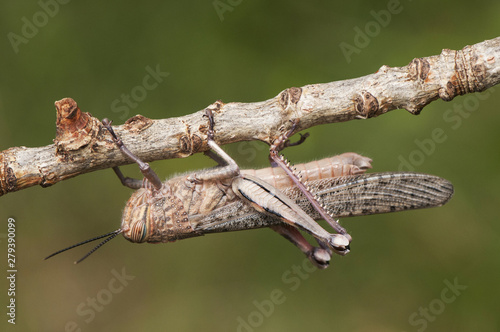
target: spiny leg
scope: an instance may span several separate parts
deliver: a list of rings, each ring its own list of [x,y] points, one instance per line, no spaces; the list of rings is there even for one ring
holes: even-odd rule
[[[106,118],[102,120],[102,122],[105,128],[109,131],[112,136],[115,143],[118,146],[122,153],[131,159],[138,164],[141,172],[144,176],[157,190],[162,187],[162,183],[157,174],[150,168],[149,164],[144,162],[136,156],[124,145],[122,141],[115,133],[111,126],[111,121]],[[133,181],[128,181],[126,179],[118,168],[112,168],[125,186],[132,185],[134,189],[137,182]]]
[[[271,145],[270,149],[275,149],[279,152],[283,150],[288,147],[295,146],[297,146],[301,144],[310,136],[308,132],[304,134],[300,133],[299,132],[300,138],[299,140],[295,142],[291,142],[289,138],[285,140],[276,141]],[[271,164],[272,167],[278,167],[278,165],[273,159],[270,153],[269,158],[269,160]],[[290,137],[293,133],[296,127],[296,123],[294,122],[292,126],[292,130],[290,130],[290,135],[287,136]],[[274,147],[276,143],[279,143],[279,146]]]
[[[269,227],[298,247],[308,258],[314,265],[321,269],[325,269],[329,266],[329,262],[331,258],[331,253],[327,249],[315,247],[310,244],[297,229],[288,225],[285,224],[281,225],[276,225]]]
[[[297,175],[291,168],[288,162],[285,161],[283,157],[279,155],[279,151],[285,148],[289,138],[291,137],[297,126],[299,121],[297,118],[293,124],[291,130],[274,141],[270,148],[270,158],[274,163],[282,168],[292,180],[298,188],[302,191],[304,195],[318,212],[324,220],[326,220],[336,232],[345,236],[350,242],[352,239],[345,229],[336,221],[332,217],[318,200],[304,184]]]
[[[248,174],[232,179],[232,191],[259,212],[275,217],[287,224],[299,230],[305,231],[315,237],[323,248],[327,248],[340,255],[346,255],[349,251],[349,240],[346,236],[339,234],[331,234],[324,229],[303,210],[293,200],[278,189],[267,182],[255,176]]]

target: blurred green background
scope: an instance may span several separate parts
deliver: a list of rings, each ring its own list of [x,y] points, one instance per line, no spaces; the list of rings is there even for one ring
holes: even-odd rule
[[[17,325],[7,324],[7,278],[1,278],[2,310],[0,326],[17,331],[315,331],[500,331],[499,189],[500,89],[496,87],[480,94],[457,97],[452,102],[434,101],[416,118],[402,109],[374,119],[315,127],[306,143],[285,153],[295,164],[351,150],[374,158],[374,171],[397,171],[402,161],[414,156],[416,171],[442,176],[455,184],[456,195],[444,208],[346,219],[342,221],[353,236],[352,252],[345,257],[335,257],[329,270],[313,271],[296,248],[268,229],[218,234],[162,245],[131,244],[119,236],[79,266],[71,264],[92,247],[79,248],[46,262],[44,256],[73,243],[119,228],[122,208],[132,191],[121,186],[111,170],[89,173],[45,189],[36,187],[0,197],[0,239],[2,275],[6,275],[6,238],[8,217],[14,217],[17,225]],[[439,54],[443,48],[457,49],[500,35],[500,2],[492,1],[400,2],[397,12],[378,24],[374,14],[391,7],[394,1],[188,1],[180,2],[142,1],[70,2],[66,4],[45,0],[38,2],[3,2],[0,6],[0,151],[13,146],[39,146],[51,144],[55,134],[54,101],[72,96],[81,108],[99,118],[109,117],[118,125],[137,113],[154,119],[178,116],[198,111],[216,100],[249,102],[270,99],[286,88],[358,77],[375,72],[381,65],[404,66],[414,58]],[[149,66],[170,74],[133,108],[118,110],[112,102],[141,84]],[[245,142],[223,147],[245,168],[267,167],[267,147],[261,142]],[[182,160],[157,161],[151,164],[161,177],[214,164],[205,157],[198,155]],[[374,29],[365,44],[347,58],[340,48],[341,42],[355,46],[356,32],[367,27]],[[434,150],[426,155],[416,142],[428,142],[434,129],[443,129],[447,140],[435,144]],[[23,37],[23,25],[38,23],[37,32],[24,28],[27,38],[13,47],[8,33]],[[459,107],[467,110],[451,123],[443,117]],[[127,175],[140,176],[134,165],[122,168]],[[120,284],[115,275],[124,273],[129,277]]]

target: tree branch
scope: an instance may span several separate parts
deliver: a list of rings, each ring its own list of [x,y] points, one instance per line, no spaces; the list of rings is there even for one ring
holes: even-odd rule
[[[250,103],[224,103],[217,101],[214,105],[216,140],[221,145],[241,141],[260,140],[269,144],[281,134],[290,129],[293,119],[300,119],[297,131],[321,124],[376,117],[389,111],[402,108],[416,115],[428,104],[437,99],[449,101],[458,95],[483,91],[499,83],[500,79],[500,36],[456,51],[445,49],[440,55],[413,59],[408,66],[392,68],[384,65],[376,73],[350,80],[288,88],[273,98],[262,102]],[[0,195],[38,185],[45,187],[80,174],[130,163],[115,146],[110,135],[102,126],[101,122],[87,113],[81,112],[74,100],[66,98],[55,103],[57,112],[57,132],[54,144],[37,148],[15,147],[0,152]],[[207,120],[202,110],[182,117],[154,120],[138,115],[126,121],[124,125],[113,127],[116,132],[131,151],[145,161],[184,157],[207,150],[206,139]]]

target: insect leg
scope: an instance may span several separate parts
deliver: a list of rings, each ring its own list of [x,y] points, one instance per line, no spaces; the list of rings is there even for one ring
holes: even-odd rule
[[[284,224],[282,225],[275,225],[269,227],[294,244],[296,246],[305,254],[314,265],[321,269],[324,269],[328,267],[331,257],[331,253],[326,249],[315,247],[310,244],[302,235],[298,230],[290,226]]]
[[[308,132],[304,134],[300,133],[299,132],[300,138],[299,140],[295,142],[291,142],[289,138],[278,141],[275,141],[273,145],[269,148],[273,148],[273,147],[276,143],[280,143],[274,148],[276,148],[278,152],[279,152],[285,149],[286,147],[297,146],[301,144],[310,136]],[[273,159],[270,153],[269,158],[269,160],[271,164],[272,167],[278,167],[278,165]],[[292,125],[292,129],[290,132],[292,133],[296,126],[297,122]]]
[[[218,166],[226,166],[228,165],[226,160],[221,157],[214,152],[215,151],[210,150],[204,153],[204,154],[212,159],[218,163]]]
[[[249,175],[242,176],[238,166],[234,160],[218,146],[214,139],[214,122],[212,110],[219,108],[218,102],[205,109],[209,121],[209,126],[207,134],[207,144],[214,151],[207,154],[223,166],[213,169],[199,172],[188,177],[188,180],[195,182],[198,180],[231,180],[231,186],[234,193],[256,209],[256,210],[279,218],[287,224],[298,229],[304,230],[316,238],[323,245],[341,255],[346,255],[349,251],[349,238],[342,234],[331,234],[326,231],[290,199],[276,188],[262,180],[256,177]]]
[[[194,182],[202,180],[212,180],[233,178],[240,175],[240,170],[238,164],[214,141],[214,124],[212,108],[218,108],[219,106],[216,102],[215,104],[206,108],[206,115],[209,120],[209,128],[207,132],[207,143],[211,150],[205,154],[215,160],[221,167],[200,171],[189,176],[187,179]]]
[[[162,183],[157,174],[150,168],[149,164],[144,162],[136,156],[124,145],[122,141],[115,133],[111,126],[111,121],[106,118],[102,120],[102,122],[105,128],[109,131],[112,136],[115,143],[118,146],[122,153],[131,159],[138,164],[141,172],[144,176],[156,189],[160,189],[162,187]],[[115,171],[120,179],[124,183],[122,179],[123,175],[120,176],[121,171],[118,173],[115,169]],[[127,186],[127,184],[123,184]]]
[[[272,185],[250,174],[248,174],[234,178],[232,182],[232,191],[259,212],[278,218],[285,223],[300,230],[307,232],[317,239],[320,244],[325,246],[340,255],[346,255],[349,251],[349,245],[350,239],[342,234],[331,234],[324,229],[315,221],[291,199]]]
[[[213,179],[221,180],[226,179],[231,179],[233,192],[235,193],[252,206],[258,211],[278,217],[287,224],[298,229],[304,230],[316,238],[319,243],[341,255],[346,255],[349,251],[349,238],[343,234],[330,234],[325,230],[293,202],[276,188],[262,180],[256,177],[249,175],[241,176],[239,168],[235,161],[220,148],[214,140],[214,122],[212,110],[219,107],[219,103],[215,103],[206,109],[206,115],[209,120],[209,128],[207,134],[207,142],[212,151],[218,155],[214,159],[220,164],[225,166],[195,174],[190,181]],[[210,157],[214,154],[208,154]]]
[[[119,168],[119,167],[115,166],[117,167],[113,167],[113,170],[120,180],[123,185],[129,188],[134,189],[138,189],[142,187],[143,181],[139,179],[129,178],[131,177],[125,177]]]
[[[334,220],[332,216],[328,213],[322,204],[320,204],[316,196],[312,194],[309,188],[302,182],[297,174],[291,169],[290,165],[278,152],[284,148],[289,138],[293,133],[298,123],[298,118],[294,123],[291,130],[287,133],[279,137],[270,147],[270,158],[274,163],[282,168],[293,181],[296,186],[302,191],[305,197],[309,200],[311,204],[318,212],[324,220],[326,220],[336,232],[345,236],[349,241],[353,240],[347,232],[338,222]]]

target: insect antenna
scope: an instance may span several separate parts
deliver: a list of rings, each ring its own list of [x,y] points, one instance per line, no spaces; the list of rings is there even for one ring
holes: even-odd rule
[[[105,240],[100,243],[94,248],[79,260],[74,262],[76,265],[85,259],[93,253],[103,245],[121,233],[122,233],[122,229],[118,229],[109,233],[87,240],[81,242],[73,245],[71,246],[58,251],[46,257],[45,260],[46,260],[54,256],[66,251],[85,244],[99,239],[107,237]]]

